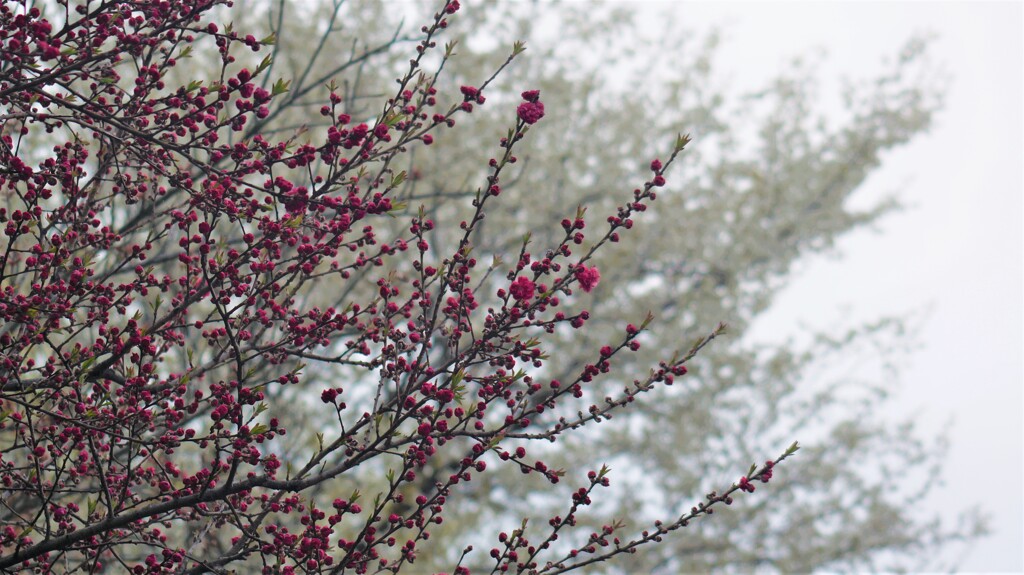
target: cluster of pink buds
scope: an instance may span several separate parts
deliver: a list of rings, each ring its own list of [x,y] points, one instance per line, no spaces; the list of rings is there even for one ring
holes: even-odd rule
[[[773,472],[774,462],[769,460],[765,462],[764,469],[755,479],[759,479],[763,483],[768,483],[772,477]],[[740,490],[751,493],[755,491],[755,487],[746,476],[740,478],[738,485]]]

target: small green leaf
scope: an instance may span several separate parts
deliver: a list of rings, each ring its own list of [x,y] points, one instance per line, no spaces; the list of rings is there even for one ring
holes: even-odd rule
[[[682,151],[687,144],[692,140],[689,134],[681,135],[677,135],[675,146],[675,151]]]
[[[291,81],[287,81],[283,79],[279,79],[273,84],[272,89],[272,95],[276,96],[280,94],[288,92]]]
[[[642,322],[640,328],[641,330],[645,328],[653,321],[654,317],[653,313],[649,311],[648,312],[645,318]]]
[[[264,57],[253,73],[253,77],[257,75],[268,68],[272,62],[272,55],[268,54],[268,55]]]
[[[387,213],[390,217],[395,217],[394,212],[399,212],[403,211],[408,207],[408,203],[403,201],[392,202],[391,210],[390,208]]]

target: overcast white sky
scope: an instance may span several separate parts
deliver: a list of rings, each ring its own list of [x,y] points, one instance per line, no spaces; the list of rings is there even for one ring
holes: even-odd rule
[[[946,422],[953,420],[951,454],[945,471],[946,485],[929,503],[933,511],[951,512],[979,502],[992,515],[994,534],[977,545],[960,564],[964,572],[1024,572],[1024,310],[1024,255],[1022,249],[1024,178],[1024,11],[1021,2],[713,2],[644,3],[643,12],[669,8],[682,15],[686,28],[703,31],[714,25],[723,27],[723,45],[717,59],[719,71],[729,74],[736,87],[754,86],[779,71],[787,60],[817,46],[828,49],[828,68],[859,78],[878,72],[883,57],[892,55],[914,33],[933,32],[938,36],[929,53],[952,77],[946,106],[930,133],[884,159],[884,165],[858,194],[872,199],[893,191],[911,208],[883,219],[878,230],[856,232],[840,243],[841,258],[816,258],[800,273],[756,327],[762,339],[793,335],[802,324],[823,328],[842,316],[844,325],[900,312],[930,310],[921,335],[922,347],[913,355],[902,379],[896,410],[903,414],[920,413],[922,430],[938,433]]]

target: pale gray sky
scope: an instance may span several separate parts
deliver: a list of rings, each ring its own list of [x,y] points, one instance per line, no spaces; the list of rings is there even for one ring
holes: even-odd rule
[[[818,46],[828,50],[827,69],[862,79],[878,72],[883,57],[892,55],[914,33],[935,32],[931,56],[952,78],[945,107],[930,133],[884,158],[883,166],[858,194],[866,201],[895,191],[909,209],[884,218],[876,230],[857,231],[839,243],[841,258],[823,257],[810,260],[755,328],[756,337],[769,340],[797,334],[803,325],[824,329],[841,317],[846,326],[896,313],[929,310],[920,335],[921,344],[902,375],[893,416],[918,414],[922,432],[938,432],[952,418],[951,451],[945,471],[946,483],[927,504],[933,512],[950,513],[978,503],[992,516],[994,534],[974,547],[960,564],[963,572],[1024,572],[1024,310],[1024,257],[1022,247],[1024,180],[1024,11],[1020,2],[681,2],[673,4],[643,3],[643,13],[669,7],[682,16],[685,27],[704,31],[715,25],[723,27],[723,45],[715,62],[736,88],[753,87],[780,71],[788,60]]]

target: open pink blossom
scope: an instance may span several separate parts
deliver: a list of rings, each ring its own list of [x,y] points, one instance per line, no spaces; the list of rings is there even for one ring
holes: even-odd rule
[[[591,292],[596,287],[600,280],[600,272],[596,266],[588,268],[585,266],[580,266],[576,271],[575,276],[584,292]]]
[[[518,117],[528,124],[533,124],[540,120],[544,115],[545,112],[543,103],[539,102],[527,102],[520,104],[517,110]]]
[[[535,293],[535,286],[534,282],[524,276],[520,276],[511,284],[509,290],[513,298],[518,301],[528,301],[534,297]]]
[[[528,124],[533,124],[543,117],[545,112],[543,103],[539,102],[540,94],[539,90],[524,91],[521,95],[525,102],[517,107],[517,113],[518,117]]]

